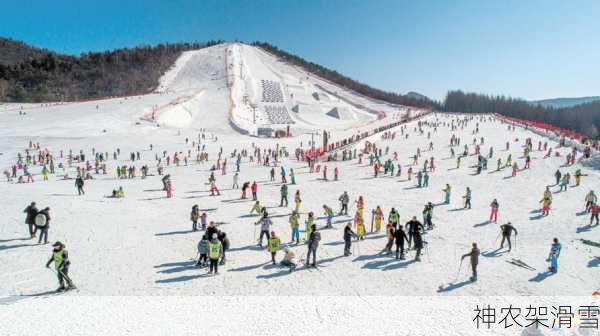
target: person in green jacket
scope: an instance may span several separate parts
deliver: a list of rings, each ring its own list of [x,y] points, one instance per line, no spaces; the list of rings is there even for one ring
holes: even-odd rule
[[[273,266],[274,265],[276,264],[275,257],[280,248],[281,241],[280,241],[279,237],[277,237],[274,231],[271,231],[271,236],[268,243],[268,250],[271,254],[271,258]]]
[[[68,275],[68,271],[70,263],[67,250],[65,249],[65,245],[58,241],[53,244],[53,252],[51,257],[46,264],[47,269],[53,261],[55,265],[55,269],[58,279],[59,283],[59,287],[56,291],[64,291],[75,288],[75,287]],[[65,280],[68,286],[65,288]]]
[[[280,191],[281,198],[280,201],[280,207],[283,207],[285,201],[285,207],[289,206],[288,205],[288,189],[286,184],[282,184]]]
[[[393,226],[394,230],[395,230],[400,220],[400,217],[398,213],[395,209],[396,208],[392,208],[388,216],[388,220],[391,225]]]
[[[221,243],[218,239],[216,234],[213,234],[212,239],[209,243],[209,249],[208,253],[210,266],[209,265],[209,270],[208,274],[212,274],[214,269],[214,274],[217,275],[218,273],[218,263],[221,256],[223,252],[223,248]]]

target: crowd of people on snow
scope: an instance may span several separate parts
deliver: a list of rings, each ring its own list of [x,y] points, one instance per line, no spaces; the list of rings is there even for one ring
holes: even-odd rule
[[[289,207],[289,186],[298,185],[293,167],[287,170],[283,160],[290,157],[286,147],[263,148],[252,143],[252,149],[235,149],[227,156],[221,147],[210,165],[210,175],[207,182],[209,194],[216,197],[222,195],[217,183],[217,175],[226,176],[228,167],[233,167],[232,190],[241,190],[240,200],[246,200],[249,189],[254,202],[249,214],[258,216],[254,238],[261,249],[264,241],[272,263],[294,270],[298,265],[292,246],[306,244],[306,257],[299,260],[306,267],[317,267],[318,251],[322,239],[321,230],[334,228],[334,216],[349,216],[351,197],[346,190],[337,198],[340,210],[336,212],[327,204],[322,204],[324,226],[319,229],[314,211],[303,211],[303,199],[299,188],[293,195],[293,209],[288,218],[291,234],[289,243],[285,243],[275,229],[267,208],[260,203],[257,180],[240,182],[242,161],[266,167],[270,182],[276,182],[277,170],[281,183],[279,190],[280,207]],[[396,259],[404,260],[407,254],[414,251],[414,261],[421,261],[423,250],[428,254],[429,244],[424,237],[437,226],[433,223],[433,213],[436,206],[452,204],[452,186],[448,182],[443,186],[441,203],[426,202],[420,222],[414,214],[402,226],[399,211],[392,207],[386,216],[381,206],[377,204],[370,212],[371,218],[369,231],[365,217],[365,199],[360,194],[352,204],[355,210],[340,232],[345,257],[360,251],[360,245],[367,234],[385,232],[380,253],[394,255]],[[406,181],[415,180],[415,188],[429,188],[430,176],[436,172],[435,156],[426,157],[420,147],[410,156],[410,166],[404,170],[398,152],[390,153],[390,146],[384,147],[366,139],[366,135],[359,134],[333,144],[332,151],[324,155],[320,161],[309,151],[304,150],[302,144],[294,151],[297,161],[308,166],[309,173],[322,175],[321,181],[330,182],[328,162],[355,160],[360,167],[365,159],[373,173],[373,178],[406,176]],[[40,167],[41,180],[48,181],[49,175],[56,174],[55,160],[62,171],[62,179],[70,179],[67,169],[76,166],[75,187],[79,196],[85,195],[84,187],[87,181],[94,181],[93,175],[107,175],[109,152],[98,152],[92,147],[92,165],[82,149],[76,155],[71,149],[65,157],[61,149],[57,158],[47,149],[31,141],[24,154],[18,153],[16,163],[5,174],[9,183],[18,176],[18,183],[33,182],[32,167]],[[453,133],[449,140],[450,158],[456,158],[456,169],[460,168],[461,160],[473,156],[477,158],[474,175],[478,175],[488,168],[488,163],[499,151],[490,146],[486,155],[481,153],[486,139],[479,135],[480,122],[491,121],[489,117],[466,117],[445,121],[433,120],[416,122],[413,132],[428,139],[426,151],[433,151],[434,145],[430,137],[441,127],[447,127],[453,131],[462,130],[475,122],[472,145],[464,143],[461,151],[461,139]],[[195,204],[191,210],[192,231],[204,231],[198,244],[196,267],[207,267],[210,274],[218,274],[218,267],[226,264],[226,255],[230,247],[229,238],[218,222],[208,220],[208,215]],[[205,141],[207,137],[203,131],[196,140],[185,139],[187,150],[170,153],[166,151],[156,152],[154,158],[156,174],[160,179],[167,198],[173,198],[173,180],[165,170],[171,166],[186,166],[191,163],[194,151],[196,164],[210,163]],[[49,206],[39,211],[33,201],[25,210],[30,237],[34,239],[39,232],[39,242],[47,243],[50,219]],[[53,246],[53,254],[47,265],[54,263],[61,290],[75,287],[68,275],[69,260],[64,243],[56,242]],[[530,168],[534,145],[531,137],[523,140],[522,169],[509,153],[505,159],[498,157],[496,171],[511,169],[511,178],[516,178],[519,172]],[[558,169],[554,175],[557,192],[566,192],[569,186],[579,187],[583,176],[581,169],[563,173]],[[399,124],[376,130],[384,144],[399,139],[408,139],[410,132],[408,125]],[[129,152],[130,165],[116,165],[116,179],[136,179],[139,173],[134,162],[143,160],[140,151]],[[593,190],[585,196],[585,212],[591,215],[589,225],[599,225],[600,206]],[[506,241],[511,252],[518,232],[510,221],[499,226],[502,250]],[[462,256],[461,260],[468,257],[472,268],[471,281],[477,280],[477,268],[480,252],[478,245],[474,242],[470,251]],[[561,246],[556,237],[552,243],[548,258],[550,272],[557,272]],[[540,202],[542,217],[550,214],[553,196],[552,191],[547,187]],[[490,204],[489,222],[498,223],[499,203],[495,197]],[[464,210],[472,209],[472,189],[467,185],[462,204]],[[578,152],[574,147],[566,158],[564,168],[574,166]],[[538,141],[537,152],[547,152],[545,158],[552,157],[553,147]],[[141,180],[153,175],[151,165],[144,164],[139,168]],[[120,185],[107,197],[116,198],[126,197]],[[334,164],[332,181],[339,181],[340,168]],[[112,154],[112,160],[118,161],[122,151],[118,147]],[[300,237],[301,215],[306,215],[303,229],[305,237]],[[505,150],[509,150],[511,143],[507,140]],[[554,150],[554,156],[560,156],[559,150]],[[514,126],[508,125],[508,130],[514,131]],[[362,139],[362,148],[357,147]]]

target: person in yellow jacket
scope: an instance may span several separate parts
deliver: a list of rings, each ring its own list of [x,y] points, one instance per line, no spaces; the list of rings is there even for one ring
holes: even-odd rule
[[[377,206],[377,207],[374,211],[375,230],[376,232],[380,232],[382,224],[383,219],[384,221],[384,216],[383,212],[380,207],[381,206]]]
[[[51,257],[46,264],[47,269],[53,261],[55,265],[55,271],[60,285],[57,291],[63,291],[75,288],[73,283],[68,274],[70,263],[67,250],[65,249],[65,245],[58,241],[53,244],[53,251]],[[67,282],[67,286],[65,288],[65,281]]]
[[[580,169],[577,169],[574,175],[575,176],[576,186],[579,186],[580,184],[582,173]]]
[[[298,212],[299,212],[300,207],[301,203],[300,191],[298,189],[295,194],[294,200],[295,204],[295,211]]]
[[[356,235],[357,235],[358,239],[363,240],[364,240],[364,236],[366,235],[366,230],[362,217],[359,217],[358,219]]]
[[[223,252],[222,243],[217,239],[217,234],[213,234],[212,239],[208,245],[208,254],[210,265],[208,274],[212,274],[214,269],[214,274],[217,275],[218,273],[218,268],[219,260]]]
[[[362,219],[363,216],[364,206],[364,200],[362,196],[359,196],[358,200],[355,202],[356,204],[357,211]]]
[[[289,221],[292,231],[291,242],[296,242],[296,244],[299,244],[299,228],[300,224],[299,223],[300,217],[298,213],[299,212],[293,211],[291,217],[290,215]]]
[[[305,222],[306,227],[305,229],[306,239],[304,240],[308,241],[312,232],[312,227],[314,223],[314,214],[312,211],[308,213],[308,217]]]
[[[259,201],[257,200],[252,208],[250,212],[250,214],[254,214],[252,213],[256,212],[257,216],[258,214],[259,216],[262,211],[262,208]]]
[[[42,174],[43,178],[44,181],[48,181],[48,176],[49,172],[46,166],[44,166],[42,170]]]
[[[275,265],[276,264],[275,257],[277,253],[280,249],[281,242],[279,238],[280,237],[277,237],[274,231],[271,231],[271,236],[268,243],[268,250],[271,254],[271,256],[272,264]]]

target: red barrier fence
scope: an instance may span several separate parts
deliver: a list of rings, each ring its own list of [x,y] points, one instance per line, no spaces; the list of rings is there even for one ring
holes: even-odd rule
[[[563,136],[575,139],[581,141],[587,137],[583,134],[573,131],[564,129],[548,124],[536,121],[527,120],[516,118],[506,116],[498,114],[494,114],[495,117],[502,120],[540,129],[548,131]]]

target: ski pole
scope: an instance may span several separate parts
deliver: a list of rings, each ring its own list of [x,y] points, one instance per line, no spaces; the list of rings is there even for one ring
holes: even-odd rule
[[[456,277],[455,278],[454,282],[456,282],[457,281],[460,274],[460,272],[462,264],[463,259],[461,258],[459,265],[459,266]]]

